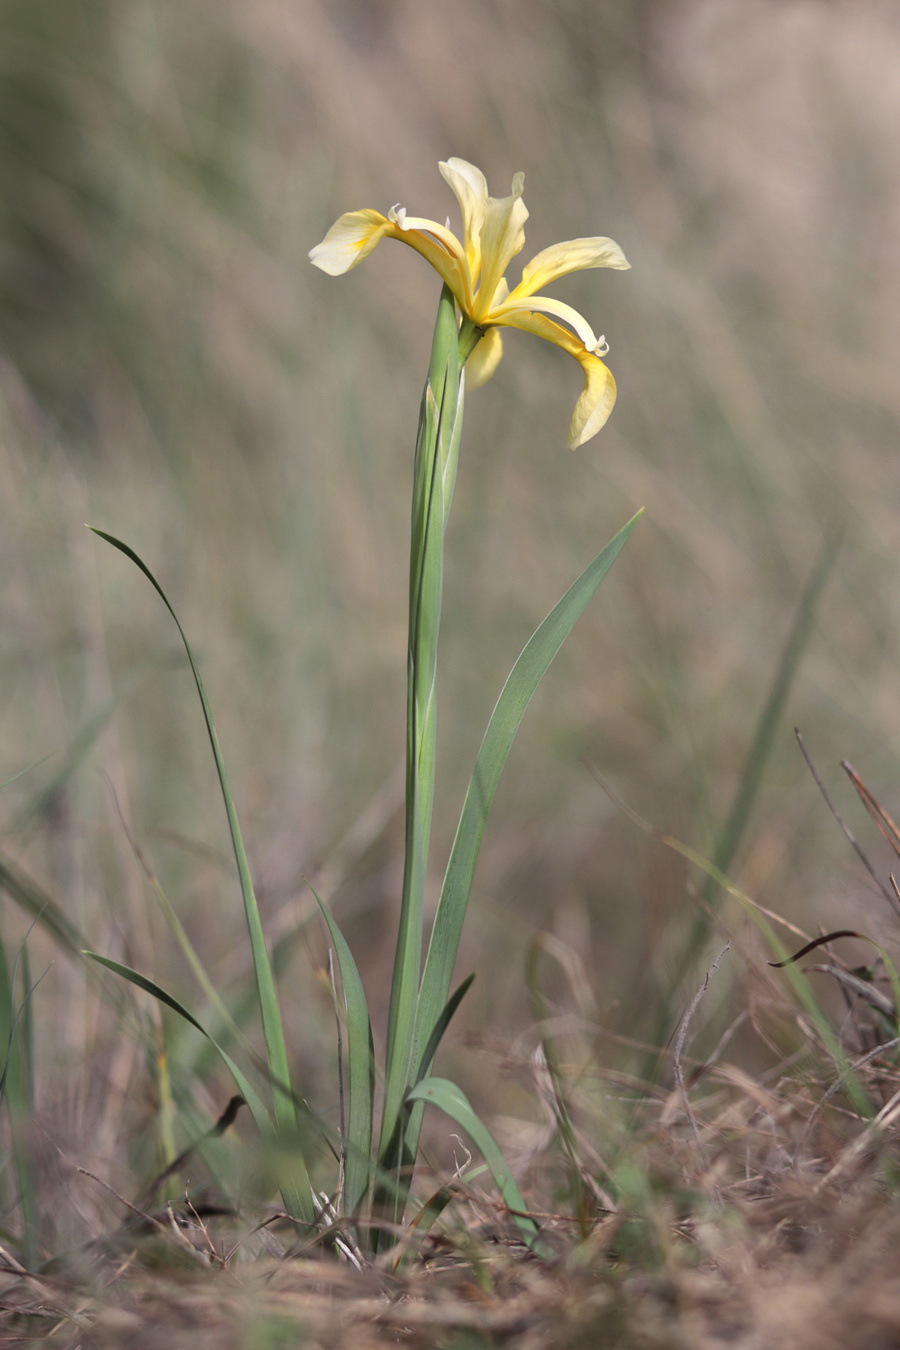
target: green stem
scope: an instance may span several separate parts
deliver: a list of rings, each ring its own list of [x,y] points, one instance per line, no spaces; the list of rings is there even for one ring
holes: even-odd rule
[[[406,826],[404,879],[388,1023],[384,1104],[378,1158],[383,1169],[403,1172],[389,1204],[395,1221],[401,1218],[413,1160],[402,1156],[404,1102],[414,1070],[412,1056],[422,952],[425,882],[434,790],[436,715],[435,701],[437,652],[443,580],[443,541],[455,482],[463,408],[461,358],[462,334],[458,331],[453,295],[445,285],[440,300],[429,369],[421,405],[414,471],[410,561],[406,778]],[[472,349],[472,335],[464,324],[466,357]]]

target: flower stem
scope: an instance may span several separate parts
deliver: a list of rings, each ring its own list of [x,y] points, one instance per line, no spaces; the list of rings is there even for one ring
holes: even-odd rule
[[[443,541],[455,482],[463,409],[461,344],[452,292],[444,285],[439,305],[429,368],[421,405],[414,470],[410,560],[406,775],[406,822],[404,879],[388,1023],[384,1104],[379,1149],[380,1166],[397,1177],[388,1206],[396,1222],[402,1215],[414,1160],[404,1157],[405,1098],[414,1070],[412,1056],[423,941],[424,893],[434,789],[436,720],[436,671],[443,574]],[[375,1209],[384,1212],[387,1197],[383,1194]]]

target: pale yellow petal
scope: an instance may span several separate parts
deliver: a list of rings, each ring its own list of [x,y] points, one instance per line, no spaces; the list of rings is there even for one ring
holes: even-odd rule
[[[479,387],[488,381],[495,371],[503,352],[502,338],[499,329],[491,328],[477,344],[469,357],[465,367],[466,389],[471,390]]]
[[[616,389],[612,375],[602,361],[586,348],[577,336],[541,313],[516,310],[504,321],[507,325],[532,333],[560,347],[574,357],[581,365],[585,381],[584,388],[576,406],[570,427],[569,447],[575,449],[598,432],[607,420],[615,401]]]
[[[609,238],[596,237],[571,240],[554,245],[537,254],[524,268],[521,283],[512,294],[523,297],[532,294],[559,277],[575,271],[603,267],[625,270],[631,268],[619,245]]]
[[[465,250],[456,237],[448,228],[428,219],[408,217],[404,209],[394,207],[389,214],[391,222],[397,227],[396,237],[404,241],[421,253],[449,284],[462,311],[471,315],[474,288]]]
[[[367,210],[343,214],[327,233],[324,239],[309,252],[310,261],[326,273],[333,276],[342,275],[356,266],[370,254],[382,238],[393,231],[392,223],[377,211]]]
[[[481,237],[485,203],[488,196],[487,182],[483,173],[465,160],[452,157],[449,161],[439,163],[440,171],[458,199],[463,221],[463,236],[466,255],[474,285],[477,285],[481,255]]]
[[[524,244],[524,224],[529,214],[522,199],[523,175],[518,174],[513,182],[513,191],[510,197],[498,200],[488,197],[485,206],[481,238],[481,274],[478,292],[476,296],[474,317],[477,322],[486,316],[492,306],[497,289],[513,256],[520,252]]]
[[[518,312],[532,313],[536,312],[545,313],[562,320],[570,325],[588,351],[596,353],[603,345],[603,340],[598,340],[591,326],[583,316],[570,305],[549,297],[532,296],[523,301],[516,300],[517,293],[513,292],[509,299],[502,303],[497,304],[490,310],[489,321],[504,324],[510,324],[512,315]]]
[[[616,386],[612,374],[599,358],[587,354],[581,362],[585,377],[585,385],[574,412],[569,431],[569,449],[576,449],[599,432],[609,417],[616,399]]]

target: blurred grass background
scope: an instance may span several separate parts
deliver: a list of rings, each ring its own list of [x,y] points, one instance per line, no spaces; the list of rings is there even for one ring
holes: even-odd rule
[[[548,929],[579,952],[608,1026],[634,1035],[652,1032],[699,904],[684,864],[625,821],[592,777],[591,764],[648,820],[713,856],[810,574],[841,538],[731,873],[745,890],[802,926],[860,927],[891,943],[885,904],[864,877],[814,787],[790,733],[794,724],[883,871],[890,862],[836,767],[848,755],[889,810],[897,807],[900,706],[898,568],[900,18],[892,3],[809,0],[558,0],[424,2],[7,0],[0,10],[0,400],[2,759],[3,798],[4,852],[43,887],[97,949],[130,962],[203,1009],[123,831],[111,793],[224,993],[235,1000],[250,976],[242,919],[203,722],[166,613],[142,577],[83,528],[87,521],[128,541],[158,575],[200,656],[272,939],[299,931],[281,972],[286,1021],[310,1099],[327,1111],[334,1095],[332,1017],[315,972],[324,948],[302,877],[317,880],[364,966],[374,1010],[385,1010],[399,891],[408,501],[415,422],[438,293],[436,276],[409,251],[386,246],[352,275],[333,281],[309,266],[306,254],[342,211],[401,202],[416,216],[456,216],[436,163],[454,154],[480,165],[498,197],[522,169],[530,215],[524,259],[561,238],[608,233],[633,262],[629,274],[580,273],[555,288],[608,337],[620,399],[607,429],[579,453],[564,448],[580,375],[555,349],[511,333],[495,380],[469,399],[447,562],[434,873],[438,880],[481,734],[507,670],[532,630],[578,572],[641,504],[646,517],[529,709],[493,810],[464,937],[461,969],[480,971],[460,1024],[474,1041],[500,1047],[528,1027],[522,957],[535,930]],[[122,1159],[152,1100],[152,1072],[83,972],[37,932],[30,941],[37,988],[38,1101],[52,1144]],[[473,1092],[497,1092],[495,1059],[468,1054],[453,1069]],[[29,921],[5,898],[1,924],[13,952]],[[719,938],[712,937],[686,980],[694,988]]]

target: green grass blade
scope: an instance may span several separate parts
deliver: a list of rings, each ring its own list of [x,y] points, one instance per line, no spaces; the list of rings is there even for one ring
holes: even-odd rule
[[[721,873],[727,873],[744,836],[774,744],[779,724],[812,631],[819,600],[836,561],[839,541],[829,538],[803,592],[766,701],[758,720],[734,801],[717,839],[712,858],[713,866]],[[672,973],[656,1009],[650,1038],[653,1043],[662,1043],[668,1036],[675,1019],[674,1007],[683,993],[684,982],[692,970],[709,936],[719,883],[711,874],[707,879],[702,892],[704,905],[698,909],[682,950],[672,964]],[[656,1071],[649,1061],[644,1067],[645,1075],[651,1077]]]
[[[246,1077],[226,1052],[182,1003],[157,983],[128,966],[113,959],[85,949],[84,956],[111,971],[152,996],[175,1012],[203,1035],[218,1052],[231,1073],[239,1090],[244,1097],[262,1134],[271,1134],[273,1126],[269,1111]]]
[[[0,890],[4,891],[27,913],[40,923],[69,955],[79,958],[86,942],[78,929],[65,914],[61,907],[12,861],[0,854]]]
[[[22,1254],[27,1269],[36,1270],[39,1257],[40,1212],[38,1204],[34,1159],[33,1090],[33,1046],[30,1042],[31,996],[34,990],[27,972],[27,940],[30,930],[20,946],[11,974],[7,964],[5,949],[0,942],[0,1046],[5,1046],[4,1060],[0,1082],[0,1101],[5,1101],[10,1124],[11,1155],[16,1178],[22,1233]],[[17,974],[20,959],[23,959],[24,997],[17,1010],[15,1005]],[[25,1034],[20,1034],[20,1024]]]
[[[416,1019],[416,1046],[422,1051],[428,1045],[446,1002],[465,914],[488,812],[501,774],[526,707],[572,627],[616,559],[639,518],[639,511],[586,569],[534,633],[514,665],[491,716],[470,781],[445,876],[426,961]],[[420,1058],[421,1072],[428,1072],[431,1064]]]
[[[119,817],[133,854],[144,872],[146,879],[197,982],[222,1025],[231,1034],[246,1053],[255,1058],[255,1052],[214,986],[197,951],[162,886],[152,866],[119,811]]]
[[[371,1026],[365,994],[359,972],[349,947],[340,930],[317,894],[313,891],[329,930],[340,972],[347,1019],[348,1101],[347,1138],[345,1142],[344,1213],[351,1215],[356,1214],[367,1196],[370,1181],[374,1099],[374,1050]]]
[[[525,1203],[500,1149],[489,1130],[477,1116],[463,1093],[454,1083],[442,1078],[428,1077],[409,1091],[407,1101],[434,1105],[452,1118],[469,1136],[484,1158],[505,1204],[513,1213],[514,1220],[528,1245],[537,1252],[541,1251],[538,1226],[525,1212]]]
[[[278,1144],[278,1134],[268,1109],[248,1079],[224,1049],[183,1004],[157,983],[124,964],[86,949],[84,956],[146,992],[171,1009],[197,1030],[217,1051],[249,1108],[262,1138],[267,1145]],[[305,1167],[296,1165],[298,1160],[293,1158],[290,1170],[279,1169],[279,1185],[289,1214],[305,1224],[313,1225],[314,1215]]]
[[[130,547],[107,533],[94,528],[93,532],[127,556],[147,577],[165,604],[179,631],[191,668],[200,699],[217,770],[239,876],[251,947],[273,1092],[276,1125],[279,1131],[291,1136],[296,1136],[297,1120],[290,1080],[289,1066],[273,975],[232,794],[205,690],[188,641],[177,615],[160,585],[149,569]]]
[[[720,872],[727,873],[744,835],[775,740],[776,733],[799,666],[810,638],[820,597],[837,558],[837,543],[829,538],[805,588],[764,707],[758,721],[734,802],[716,843],[712,861]],[[700,909],[672,981],[672,988],[677,992],[679,984],[691,967],[709,933],[711,919],[706,909]],[[716,898],[717,882],[709,877],[702,894],[707,906],[711,906]]]
[[[14,774],[9,778],[0,783],[0,790],[4,789],[24,777],[56,754],[58,751],[50,751]]]
[[[848,1095],[858,1113],[865,1119],[871,1119],[876,1114],[861,1079],[854,1071],[841,1041],[818,1002],[808,978],[800,967],[789,962],[790,953],[777,935],[765,912],[708,859],[676,838],[658,830],[618,798],[618,806],[628,818],[646,833],[679,854],[702,871],[738,903],[756,925],[777,961],[785,964],[784,973],[798,1000],[815,1026],[826,1051],[832,1059],[842,1080],[846,1083]]]

